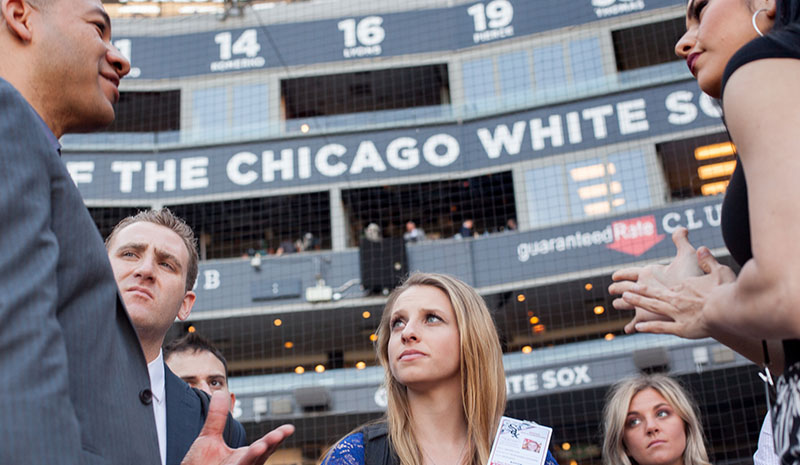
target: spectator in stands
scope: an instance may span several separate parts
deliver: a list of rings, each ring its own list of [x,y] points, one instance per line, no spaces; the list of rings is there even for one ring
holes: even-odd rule
[[[302,252],[316,250],[320,249],[320,243],[319,239],[315,237],[313,233],[308,232],[303,235],[303,237],[296,242],[295,247],[298,252]]]
[[[515,219],[513,218],[509,218],[506,223],[506,231],[516,231],[518,227]]]
[[[687,31],[675,47],[678,55],[685,58],[701,89],[722,101],[726,125],[740,158],[730,180],[722,206],[721,227],[726,246],[742,269],[738,278],[729,267],[719,264],[705,246],[695,251],[682,229],[676,233],[677,256],[671,265],[619,270],[609,291],[623,296],[614,303],[616,308],[637,310],[626,330],[675,334],[687,338],[713,337],[754,361],[768,366],[773,373],[784,372],[776,384],[778,395],[773,411],[775,442],[783,463],[800,462],[800,359],[800,289],[800,245],[794,235],[800,224],[800,206],[786,200],[800,197],[800,188],[795,175],[800,169],[796,129],[800,124],[800,93],[797,89],[797,78],[800,74],[800,0],[707,1],[691,0],[686,17]]]
[[[423,229],[418,227],[414,221],[409,220],[405,225],[406,231],[403,236],[404,240],[407,242],[417,242],[424,241],[426,237]]]
[[[465,219],[462,223],[461,227],[458,234],[458,238],[462,238],[464,239],[471,238],[475,235],[474,230],[474,221],[471,219]]]
[[[391,463],[416,464],[483,465],[487,462],[498,423],[505,408],[506,390],[501,348],[495,325],[483,299],[468,285],[450,276],[428,273],[415,273],[390,295],[379,324],[377,346],[378,358],[385,371],[385,386],[388,404],[386,416],[381,421],[367,425],[346,436],[331,448],[322,459],[325,465],[381,465]],[[548,465],[557,463],[548,452]]]
[[[276,256],[281,256],[285,254],[289,254],[296,253],[297,250],[293,241],[289,239],[284,239],[279,245],[278,249],[276,251]]]
[[[379,225],[375,223],[370,223],[365,229],[364,234],[366,239],[372,242],[382,242],[383,238],[381,229]]]
[[[168,330],[176,318],[184,320],[189,316],[196,297],[192,290],[198,273],[198,257],[195,238],[191,228],[167,209],[144,211],[124,219],[116,225],[106,240],[109,259],[122,297],[139,338],[148,366],[162,464],[179,465],[201,430],[206,418],[208,399],[202,392],[193,390],[166,367],[161,348]],[[244,428],[229,415],[224,437],[229,447],[240,447],[247,445]]]
[[[211,395],[216,391],[220,391],[230,398],[230,408],[232,413],[235,403],[235,394],[230,392],[228,384],[227,362],[220,350],[209,341],[195,332],[190,332],[184,336],[169,343],[163,349],[165,362],[171,371],[189,385]]]
[[[603,464],[610,465],[710,465],[703,438],[702,428],[695,405],[688,393],[674,379],[662,374],[642,375],[619,381],[610,389],[603,414],[604,435],[603,448]]]

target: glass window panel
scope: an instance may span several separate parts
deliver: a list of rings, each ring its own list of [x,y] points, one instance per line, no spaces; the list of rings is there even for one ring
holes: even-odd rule
[[[215,87],[193,91],[193,106],[192,110],[193,128],[197,131],[202,131],[203,133],[212,132],[216,134],[221,134],[225,127],[227,109],[226,94],[227,88],[223,87]]]
[[[464,62],[462,68],[463,75],[464,93],[466,102],[472,104],[479,104],[495,97],[495,86],[492,59],[488,58]]]
[[[566,82],[566,73],[564,63],[563,48],[561,44],[553,45],[535,48],[533,52],[535,81],[537,89],[563,86]]]
[[[499,56],[497,60],[501,91],[504,97],[519,95],[524,95],[531,91],[532,87],[530,72],[530,60],[527,51],[519,51]]]
[[[571,66],[573,79],[576,82],[586,81],[594,79],[601,78],[604,74],[603,67],[602,52],[598,38],[594,37],[592,38],[571,41],[569,45]]]
[[[527,205],[530,225],[534,228],[570,221],[566,196],[564,194],[563,165],[546,167],[533,169],[526,171],[525,176],[527,195]]]
[[[232,119],[233,127],[236,132],[245,134],[266,131],[269,125],[268,122],[269,115],[268,110],[268,84],[254,84],[237,86],[233,88],[233,110]]]

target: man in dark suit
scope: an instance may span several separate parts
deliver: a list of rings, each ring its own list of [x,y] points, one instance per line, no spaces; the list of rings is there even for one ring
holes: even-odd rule
[[[173,373],[192,387],[203,391],[210,395],[217,391],[221,391],[225,396],[230,398],[231,412],[235,409],[236,395],[229,390],[227,366],[227,362],[221,351],[209,341],[195,332],[190,332],[185,335],[168,343],[163,349],[165,363]]]
[[[121,464],[160,464],[147,366],[137,336],[122,303],[102,241],[62,160],[57,138],[67,132],[89,131],[103,127],[113,120],[119,81],[129,71],[129,64],[110,43],[110,21],[99,0],[0,0],[0,367],[7,387],[0,398],[0,436],[6,439],[0,447],[0,463]],[[212,396],[205,426],[184,460],[185,464],[261,463],[294,428],[282,426],[246,448],[230,450],[221,439],[227,416],[227,401],[220,395]]]
[[[189,316],[196,297],[192,290],[198,274],[198,256],[195,237],[190,227],[167,209],[143,211],[124,219],[117,224],[105,241],[114,274],[125,304],[137,331],[148,364],[162,462],[168,465],[178,465],[203,427],[208,407],[208,396],[201,391],[193,389],[167,368],[161,346],[170,327],[176,318],[184,320]],[[247,444],[244,428],[230,416],[223,435],[229,447],[240,447]]]

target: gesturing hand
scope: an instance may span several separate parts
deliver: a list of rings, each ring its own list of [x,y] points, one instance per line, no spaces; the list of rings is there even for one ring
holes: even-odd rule
[[[666,321],[651,320],[636,322],[635,331],[643,332],[673,334],[685,338],[696,339],[710,336],[703,309],[710,293],[719,286],[736,281],[735,273],[728,267],[720,264],[704,246],[697,251],[698,264],[706,274],[699,277],[686,278],[681,284],[670,287],[658,282],[652,282],[648,284],[640,283],[633,285],[622,297],[627,304],[663,316]]]
[[[206,420],[202,430],[183,460],[181,465],[262,465],[281,443],[286,438],[294,432],[294,425],[283,425],[270,432],[249,446],[236,449],[229,448],[225,443],[222,436],[226,422],[229,409],[229,399],[222,393],[218,391],[212,395]]]
[[[688,230],[682,227],[675,230],[672,235],[672,240],[676,247],[676,257],[667,265],[654,264],[643,267],[632,267],[619,270],[613,274],[612,278],[615,282],[609,286],[609,293],[613,295],[621,295],[630,290],[635,284],[646,285],[652,285],[661,284],[668,287],[675,286],[687,278],[701,276],[705,273],[698,265],[698,261],[695,249],[688,240]],[[611,304],[618,310],[635,310],[634,318],[624,327],[626,333],[635,332],[637,323],[649,321],[670,320],[666,315],[651,312],[641,307],[636,307],[622,298],[616,298]]]

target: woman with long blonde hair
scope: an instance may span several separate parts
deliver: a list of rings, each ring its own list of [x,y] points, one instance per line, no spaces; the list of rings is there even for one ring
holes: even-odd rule
[[[710,465],[696,406],[689,395],[677,381],[664,374],[640,375],[622,380],[610,389],[603,414],[604,435],[603,452],[603,464],[611,465]]]
[[[389,295],[377,333],[377,356],[386,373],[384,385],[386,389],[388,405],[386,416],[379,422],[367,425],[342,439],[322,459],[325,465],[380,465],[385,464],[420,465],[485,465],[488,460],[493,438],[506,404],[506,388],[501,349],[496,328],[485,302],[470,286],[455,278],[443,274],[415,273]],[[558,465],[548,452],[548,465]]]

